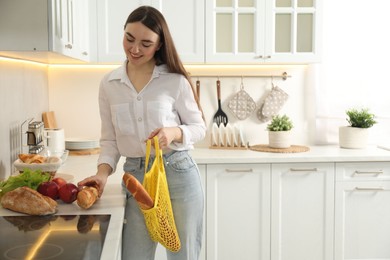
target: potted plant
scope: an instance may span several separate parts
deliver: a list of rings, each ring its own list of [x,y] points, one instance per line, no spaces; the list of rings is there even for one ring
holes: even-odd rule
[[[293,127],[293,124],[290,118],[286,115],[280,116],[281,115],[277,115],[273,117],[272,118],[271,122],[267,125],[267,129],[269,132],[269,146],[272,148],[288,148],[291,146],[290,139],[290,131]]]
[[[373,125],[377,123],[375,119],[375,114],[370,113],[369,109],[365,108],[359,109],[354,108],[346,111],[348,126],[341,126],[339,129],[339,144],[341,148],[358,149],[364,148],[367,146],[368,134],[369,133],[368,129],[372,127]]]

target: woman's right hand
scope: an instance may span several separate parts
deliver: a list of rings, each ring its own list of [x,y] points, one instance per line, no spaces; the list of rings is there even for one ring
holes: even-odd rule
[[[103,193],[108,177],[112,171],[112,168],[106,164],[102,164],[98,166],[98,172],[93,176],[88,177],[77,183],[79,187],[86,186],[97,186],[99,195],[100,198]]]

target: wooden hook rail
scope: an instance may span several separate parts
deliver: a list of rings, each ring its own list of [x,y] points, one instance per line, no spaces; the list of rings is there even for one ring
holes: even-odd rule
[[[291,77],[287,72],[283,72],[282,74],[274,74],[266,75],[262,74],[258,75],[254,74],[246,75],[230,74],[224,75],[218,75],[204,74],[198,73],[190,74],[191,77],[231,77],[250,77],[269,78],[281,78],[284,80]]]

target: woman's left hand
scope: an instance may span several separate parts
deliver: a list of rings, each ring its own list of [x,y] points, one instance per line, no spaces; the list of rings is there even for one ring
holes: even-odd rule
[[[182,130],[178,127],[164,127],[162,128],[158,128],[152,131],[148,137],[148,139],[153,139],[154,136],[157,136],[159,140],[159,145],[161,149],[167,148],[173,141],[180,142],[182,142]]]

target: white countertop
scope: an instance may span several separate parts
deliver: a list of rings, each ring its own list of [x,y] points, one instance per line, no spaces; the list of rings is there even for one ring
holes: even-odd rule
[[[125,195],[121,187],[121,180],[122,174],[113,174],[108,180],[102,197],[89,209],[85,210],[79,207],[75,202],[71,204],[66,204],[59,200],[58,201],[58,215],[71,215],[94,214],[111,214],[111,217],[106,235],[103,250],[102,248],[101,259],[107,260],[120,259],[121,247],[121,239],[124,217]],[[69,156],[65,163],[59,168],[58,173],[63,174],[71,175],[75,178],[70,182],[77,184],[77,182],[88,176],[96,174],[96,169],[97,155],[91,156]],[[0,216],[7,216],[24,215],[3,208],[0,205]],[[118,172],[120,173],[122,168],[118,166]]]
[[[369,146],[364,149],[345,149],[335,145],[333,146],[328,145],[324,146],[309,146],[310,151],[295,153],[277,153],[261,152],[249,150],[236,150],[218,149],[198,148],[191,151],[191,153],[198,164],[215,164],[238,163],[277,163],[300,162],[348,162],[371,161],[390,161],[390,151],[378,148],[375,146]]]
[[[271,163],[316,162],[346,162],[377,161],[390,161],[390,151],[372,146],[365,149],[343,149],[336,146],[311,146],[309,151],[298,153],[275,153],[261,152],[249,150],[233,150],[219,149],[197,148],[191,151],[191,153],[198,164],[215,164],[238,163]],[[109,177],[103,195],[93,207],[87,210],[80,209],[76,203],[66,204],[59,201],[58,214],[66,215],[87,214],[111,214],[111,219],[105,241],[101,259],[119,259],[121,244],[121,234],[124,217],[125,195],[121,188],[122,169],[124,158],[120,159],[116,172]],[[65,163],[59,168],[58,173],[71,175],[75,178],[70,182],[76,183],[86,177],[96,173],[96,166],[98,155],[89,155],[87,156],[69,156]],[[4,209],[0,207],[0,216],[20,215],[20,214]],[[113,252],[114,247],[119,251]]]

